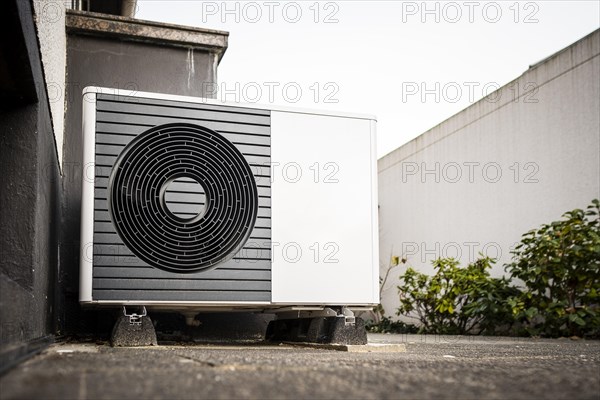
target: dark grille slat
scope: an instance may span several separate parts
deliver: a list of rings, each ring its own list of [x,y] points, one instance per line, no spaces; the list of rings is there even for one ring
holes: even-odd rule
[[[257,115],[270,116],[270,110],[237,107],[230,105],[226,106],[209,104],[208,102],[201,103],[176,100],[157,99],[140,97],[120,96],[116,96],[107,92],[106,94],[99,94],[97,98],[99,108],[104,106],[100,103],[120,103],[126,108],[134,107],[141,104],[160,106],[163,110],[175,109],[177,110],[184,109],[218,111],[225,113],[231,113],[241,115]]]
[[[155,290],[171,290],[175,287],[179,290],[183,291],[190,290],[234,290],[239,289],[239,281],[222,280],[184,279],[171,280],[162,278],[147,278],[143,279],[135,278],[98,278],[94,280],[93,289],[130,289],[134,290],[138,289]],[[244,280],[244,290],[253,291],[267,291],[270,287],[270,281],[266,280]]]
[[[234,144],[236,143],[245,144],[254,147],[270,147],[270,136],[259,136],[249,137],[249,135],[244,133],[233,133],[222,131],[217,131]],[[123,135],[123,133],[118,132],[110,133],[98,132],[96,135],[96,143],[99,144],[127,145],[136,135],[140,133],[128,135]],[[139,130],[143,132],[143,128]]]
[[[241,124],[233,122],[216,121],[208,120],[192,120],[169,117],[147,116],[120,114],[105,113],[99,112],[97,115],[98,130],[102,132],[122,132],[132,134],[138,134],[158,125],[162,125],[175,122],[196,124],[218,132],[247,133],[245,134],[268,136],[270,129],[268,126],[251,124]]]
[[[260,291],[232,290],[222,291],[218,290],[210,291],[188,290],[190,291],[164,290],[155,290],[139,289],[135,290],[129,289],[118,290],[110,289],[104,290],[94,289],[91,296],[95,299],[119,301],[199,301],[222,302],[246,302],[250,301],[257,302],[269,302],[271,297],[270,290]]]
[[[98,264],[95,268],[95,278],[137,278],[148,279],[148,275],[152,267],[146,266],[127,266],[131,269],[127,270],[122,266],[105,267]],[[231,267],[226,272],[227,276],[226,280],[234,281],[239,280],[264,280],[266,281],[271,279],[271,273],[269,269],[265,268],[252,268],[253,266],[237,264],[237,269]],[[192,280],[198,279],[213,280],[223,280],[223,271],[213,270],[202,273],[179,276],[166,272],[152,273],[153,279],[160,278],[175,280],[175,279]]]

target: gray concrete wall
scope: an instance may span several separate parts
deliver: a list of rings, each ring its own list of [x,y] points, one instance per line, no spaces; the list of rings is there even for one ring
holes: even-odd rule
[[[12,100],[2,95],[4,102],[0,114],[0,365],[0,372],[34,351],[38,351],[51,341],[55,330],[53,313],[56,283],[58,236],[59,188],[60,182],[56,145],[52,127],[47,88],[45,83],[32,7],[28,1],[12,0],[3,2],[0,12],[0,26],[3,38],[10,38],[10,42],[2,43],[0,57],[3,61],[2,82],[7,82],[19,89],[11,94]]]
[[[81,89],[88,85],[95,85],[198,96],[202,95],[203,83],[215,82],[217,65],[227,46],[227,33],[155,23],[146,23],[125,18],[65,11],[62,2],[9,0],[0,5],[0,27],[4,40],[0,47],[0,165],[2,173],[0,190],[0,372],[51,342],[55,334],[110,331],[112,320],[99,318],[96,312],[91,319],[80,313],[77,298],[81,164]],[[67,69],[69,79],[65,80],[66,53],[70,56]],[[62,177],[59,166],[61,154],[64,168]],[[70,36],[66,44],[65,22]]]
[[[64,131],[65,101],[66,44],[65,17],[65,2],[57,0],[33,0],[34,13],[45,82],[50,109],[54,134],[59,162],[62,162],[62,152]]]
[[[61,247],[60,251],[61,267],[60,277],[62,289],[59,326],[66,332],[97,333],[100,325],[110,328],[110,324],[98,323],[98,313],[81,311],[78,301],[80,215],[82,158],[81,114],[82,102],[81,90],[87,86],[101,86],[111,88],[195,96],[202,96],[207,85],[216,82],[216,67],[227,46],[227,33],[197,28],[183,27],[92,13],[77,12],[70,10],[67,14],[67,82],[66,93],[67,105],[65,126],[63,182],[62,195]]]
[[[382,276],[392,255],[406,256],[409,265],[427,273],[432,273],[431,260],[440,257],[455,257],[466,263],[474,260],[479,252],[499,259],[491,274],[498,277],[504,273],[503,264],[511,259],[510,251],[523,233],[542,224],[558,219],[566,211],[576,208],[585,208],[591,200],[600,196],[600,31],[596,31],[574,44],[532,67],[514,81],[379,160],[380,252]],[[382,303],[388,315],[394,315],[398,306],[397,277],[406,269],[403,265],[393,270],[382,297]]]

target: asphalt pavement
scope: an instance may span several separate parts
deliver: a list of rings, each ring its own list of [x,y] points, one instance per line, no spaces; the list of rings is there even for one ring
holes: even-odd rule
[[[406,352],[398,351],[399,346],[389,347],[395,351],[357,352],[282,344],[243,343],[180,345],[172,344],[139,348],[113,348],[103,343],[57,343],[0,377],[0,399],[7,399],[341,399],[600,399],[600,341],[561,339],[542,339],[370,334],[369,341],[373,343],[405,343]]]

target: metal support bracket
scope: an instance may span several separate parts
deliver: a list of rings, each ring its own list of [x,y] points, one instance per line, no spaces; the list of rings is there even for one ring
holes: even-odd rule
[[[356,321],[356,318],[354,312],[346,307],[342,307],[341,309],[341,313],[337,315],[337,317],[342,318],[344,318],[345,326],[354,326]]]
[[[329,317],[335,317],[338,313],[330,308],[326,307],[318,307],[307,308],[296,307],[292,308],[284,308],[282,311],[276,310],[277,319],[297,319],[306,318]]]
[[[322,306],[322,309],[310,309],[299,307],[294,310],[284,309],[277,313],[277,318],[270,322],[265,335],[267,340],[283,342],[284,341],[318,343],[361,344],[367,344],[367,335],[363,319],[354,316],[355,308],[351,306]]]
[[[277,319],[292,319],[309,318],[332,317],[344,318],[345,326],[353,326],[356,322],[356,318],[353,310],[345,306],[340,307],[311,307],[313,308],[305,307],[301,307],[287,308],[277,312]]]
[[[147,316],[147,312],[145,306],[141,306],[142,313],[138,314],[134,312],[130,314],[127,313],[127,309],[126,306],[123,306],[123,314],[127,317],[129,317],[129,324],[132,325],[142,325],[142,318],[146,316]]]

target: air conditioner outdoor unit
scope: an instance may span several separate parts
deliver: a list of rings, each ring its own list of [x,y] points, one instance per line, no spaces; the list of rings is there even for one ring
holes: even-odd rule
[[[83,91],[83,180],[81,224],[80,302],[85,305],[131,305],[159,308],[205,310],[315,310],[331,306],[352,308],[371,307],[379,302],[379,289],[375,119],[369,116],[325,111],[315,111],[222,102],[210,99],[89,87]]]

